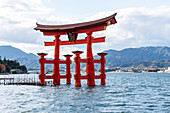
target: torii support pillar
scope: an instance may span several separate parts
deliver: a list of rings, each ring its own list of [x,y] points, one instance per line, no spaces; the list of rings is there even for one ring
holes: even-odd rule
[[[88,62],[86,64],[86,73],[88,77],[87,81],[87,85],[91,86],[95,86],[95,80],[94,75],[95,77],[94,66],[94,61],[92,51],[92,42],[91,41],[93,37],[92,36],[92,32],[88,32],[86,33],[87,35],[87,58]]]
[[[105,85],[106,74],[105,73],[105,62],[106,64],[105,56],[108,54],[106,53],[98,53],[98,55],[102,57],[100,58],[101,62],[101,75],[100,73],[101,79],[101,85]]]
[[[38,54],[40,57],[39,61],[40,65],[40,73],[39,77],[41,85],[45,85],[45,73],[44,69],[45,65],[44,67],[45,60],[44,56],[48,55],[45,53],[38,53]]]
[[[54,40],[55,44],[55,47],[54,60],[53,74],[53,84],[56,85],[60,85],[60,79],[59,66],[59,53],[60,49],[59,46],[59,42],[60,40],[59,39],[60,35],[56,35],[55,38],[55,42]]]
[[[67,84],[71,84],[71,77],[70,66],[71,62],[70,57],[72,57],[72,55],[64,55],[66,58],[66,77],[67,75],[66,82]]]
[[[75,60],[75,76],[74,74],[75,82],[75,86],[77,87],[81,87],[81,79],[80,66],[80,54],[84,53],[81,51],[73,51],[73,52],[75,55],[74,62]]]

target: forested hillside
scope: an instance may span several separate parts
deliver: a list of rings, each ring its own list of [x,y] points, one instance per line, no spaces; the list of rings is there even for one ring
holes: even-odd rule
[[[6,60],[6,58],[3,59],[3,61],[0,57],[0,73],[11,73],[12,68],[13,69],[16,69],[17,71],[17,69],[21,71],[21,73],[27,73],[27,70],[26,66],[22,65],[20,65],[20,63],[15,60],[14,61],[12,60]]]

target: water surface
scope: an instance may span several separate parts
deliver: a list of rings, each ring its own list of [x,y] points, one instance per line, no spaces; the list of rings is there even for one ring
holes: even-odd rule
[[[73,78],[71,85],[65,85],[65,80],[62,80],[61,85],[57,86],[39,86],[17,85],[0,85],[0,111],[4,113],[17,113],[24,112],[22,113],[33,112],[49,113],[64,112],[66,113],[71,112],[84,112],[84,113],[88,112],[95,113],[104,112],[123,113],[121,112],[128,113],[170,113],[170,74],[161,73],[107,73],[107,78],[105,87],[100,85],[100,80],[96,80],[96,87],[88,87],[85,80],[82,81],[82,87],[75,87]],[[15,75],[15,77],[21,76],[23,75]],[[36,75],[30,75],[33,76],[38,76]],[[28,76],[27,74],[23,76]]]

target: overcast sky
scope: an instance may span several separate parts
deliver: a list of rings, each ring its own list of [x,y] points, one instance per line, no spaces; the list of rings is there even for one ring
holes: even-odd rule
[[[32,53],[45,52],[49,53],[48,57],[53,57],[53,47],[44,47],[44,41],[53,41],[55,37],[49,37],[45,36],[40,32],[33,29],[36,25],[36,22],[43,24],[64,24],[81,22],[99,19],[110,15],[117,12],[116,19],[118,23],[114,25],[107,27],[106,31],[98,32],[93,34],[94,37],[106,36],[106,43],[101,43],[93,44],[93,48],[94,54],[101,52],[105,50],[112,49],[120,50],[126,48],[132,47],[155,46],[170,46],[170,0],[82,0],[19,0],[0,0],[0,45],[11,45],[20,49],[28,53]],[[86,45],[75,45],[73,46],[61,46],[61,55],[70,53],[74,50],[86,50]],[[84,38],[84,34],[80,34],[78,38]],[[67,39],[64,35],[61,39]]]

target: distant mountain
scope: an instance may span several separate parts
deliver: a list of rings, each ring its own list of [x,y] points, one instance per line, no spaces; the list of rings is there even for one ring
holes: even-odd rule
[[[37,55],[30,53],[26,53],[19,49],[11,46],[0,46],[0,54],[1,58],[7,57],[6,58],[6,59],[17,60],[19,62],[20,62],[21,65],[24,65],[29,68],[30,67],[37,67],[39,66],[38,59],[39,57]]]
[[[106,66],[111,67],[132,67],[130,66],[137,67],[150,67],[154,66],[163,67],[170,67],[170,48],[168,47],[143,47],[139,48],[130,48],[124,49],[120,51],[114,50],[109,50],[103,51],[109,54],[106,57]],[[2,58],[6,57],[6,59],[17,60],[21,65],[25,65],[28,68],[35,68],[39,67],[39,65],[38,61],[39,57],[37,55],[30,53],[26,53],[19,49],[15,48],[11,46],[0,46],[0,55]],[[97,59],[100,57],[96,55],[95,54],[94,58]],[[71,67],[75,65],[73,63]],[[85,67],[85,64],[84,65]]]
[[[9,59],[13,58],[11,59],[16,58],[38,58],[38,56],[34,54],[30,53],[26,53],[19,49],[11,46],[0,46],[0,55],[3,57],[7,57],[5,58]]]
[[[111,67],[127,67],[131,65],[138,65],[134,63],[138,63],[140,66],[140,63],[145,62],[143,61],[153,63],[152,61],[158,62],[162,60],[167,60],[166,65],[166,66],[170,66],[167,62],[170,60],[170,48],[168,47],[143,47],[139,48],[130,48],[124,49],[120,51],[114,50],[109,50],[103,51],[109,54],[106,57],[106,66]]]

